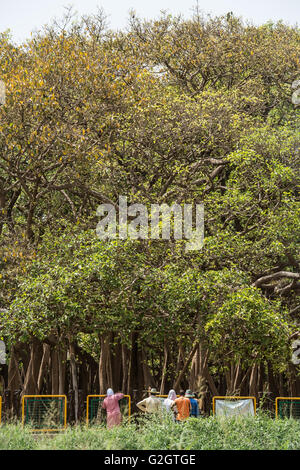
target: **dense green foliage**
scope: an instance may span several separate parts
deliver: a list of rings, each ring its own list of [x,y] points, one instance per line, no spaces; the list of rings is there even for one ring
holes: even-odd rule
[[[171,421],[154,418],[141,420],[138,424],[126,424],[108,431],[105,427],[92,427],[88,428],[79,426],[67,429],[64,433],[54,436],[43,436],[35,437],[27,430],[15,425],[8,425],[0,427],[0,449],[37,450],[168,450],[174,451],[179,450],[300,450],[300,423],[295,420],[274,420],[264,415],[253,418],[231,419],[218,419],[211,417],[207,419],[191,419],[186,423],[179,425]]]
[[[165,15],[155,21],[142,21],[132,16],[128,32],[113,32],[106,29],[101,15],[47,27],[20,46],[13,45],[5,32],[0,37],[1,78],[6,84],[6,104],[0,108],[0,251],[0,330],[8,345],[10,357],[9,387],[29,393],[67,391],[67,380],[78,396],[77,372],[81,374],[83,392],[104,391],[108,385],[131,393],[154,384],[164,392],[174,384],[207,392],[255,394],[261,392],[298,394],[299,390],[299,369],[291,364],[291,341],[299,327],[300,258],[299,153],[299,107],[291,103],[292,83],[299,77],[300,29],[282,24],[250,25],[231,15],[215,18],[201,16],[197,12],[189,21]],[[97,240],[96,232],[98,203],[112,203],[118,212],[119,195],[128,197],[128,204],[143,203],[148,209],[152,203],[204,203],[205,212],[205,238],[203,250],[185,253],[183,240]],[[66,363],[72,358],[72,374],[66,375]],[[99,377],[94,380],[99,360]]]

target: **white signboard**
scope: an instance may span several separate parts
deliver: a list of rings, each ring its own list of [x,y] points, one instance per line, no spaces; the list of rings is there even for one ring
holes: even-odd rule
[[[247,415],[254,416],[255,412],[254,411],[254,405],[252,399],[248,399],[232,400],[233,401],[225,400],[221,400],[217,399],[215,403],[215,414],[218,416],[226,416]]]

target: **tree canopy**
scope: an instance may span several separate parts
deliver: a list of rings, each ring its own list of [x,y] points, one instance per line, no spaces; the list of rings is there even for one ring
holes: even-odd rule
[[[24,379],[19,380],[25,391],[37,390],[34,369],[27,366],[37,358],[37,369],[55,366],[43,361],[48,346],[58,351],[58,362],[69,349],[79,362],[84,355],[99,362],[99,383],[101,393],[108,384],[130,391],[156,385],[164,392],[167,386],[182,384],[200,390],[204,380],[210,393],[276,391],[285,377],[291,391],[299,390],[299,370],[291,365],[291,339],[298,330],[300,306],[299,107],[292,103],[292,83],[299,77],[300,33],[298,28],[279,23],[253,26],[232,15],[213,18],[195,13],[190,20],[165,15],[150,21],[131,17],[127,31],[108,31],[102,13],[72,22],[71,16],[38,32],[22,45],[14,45],[6,32],[0,35],[1,80],[6,84],[6,102],[0,109],[0,213],[1,259],[0,322],[1,334],[11,348],[11,361],[22,361]],[[97,205],[111,203],[118,210],[119,195],[128,197],[128,203],[154,204],[203,203],[205,212],[205,239],[202,251],[187,253],[179,240],[97,240]],[[58,383],[64,388],[60,365]],[[39,387],[47,386],[44,377]]]

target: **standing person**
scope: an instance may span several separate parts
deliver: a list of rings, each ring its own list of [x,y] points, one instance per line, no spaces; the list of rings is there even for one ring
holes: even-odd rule
[[[113,391],[110,387],[107,391],[107,395],[103,402],[102,407],[102,408],[106,410],[107,414],[107,425],[108,429],[121,424],[122,418],[122,417],[119,405],[119,400],[120,400],[124,397],[124,393],[116,393],[115,395]]]
[[[157,412],[161,410],[161,400],[155,396],[159,393],[158,392],[154,387],[150,391],[150,396],[143,400],[139,402],[136,406],[141,410],[147,413],[152,413]]]
[[[200,398],[197,393],[194,392],[194,398],[197,400],[198,404],[199,413],[199,417],[203,417],[204,413],[204,394],[201,394]]]
[[[185,393],[182,389],[180,392],[180,397],[176,399],[172,405],[171,406],[172,410],[176,406],[178,411],[177,416],[176,418],[178,422],[184,421],[185,420],[190,416],[191,404],[189,399],[185,397]]]
[[[163,409],[169,413],[171,413],[175,421],[174,411],[171,407],[172,403],[173,404],[177,397],[175,390],[171,389],[169,392],[168,397],[162,402]]]
[[[195,398],[195,396],[191,390],[187,390],[185,396],[187,398],[189,398],[191,405],[190,416],[193,417],[199,417],[199,409],[198,402]]]

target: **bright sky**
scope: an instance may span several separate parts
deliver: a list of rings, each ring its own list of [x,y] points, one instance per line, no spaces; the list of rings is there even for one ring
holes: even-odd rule
[[[38,29],[43,25],[50,22],[53,17],[62,18],[64,7],[71,4],[79,14],[96,13],[97,6],[102,7],[108,16],[110,27],[114,29],[123,29],[127,23],[129,10],[134,9],[137,15],[148,19],[159,16],[161,9],[173,14],[181,13],[186,17],[191,16],[193,8],[196,4],[196,0],[0,0],[0,31],[10,29],[14,39],[19,42],[29,37],[31,31]],[[300,0],[199,0],[199,7],[202,11],[215,15],[219,15],[231,11],[235,14],[258,24],[271,20],[276,21],[281,19],[290,24],[299,23],[300,15]]]

